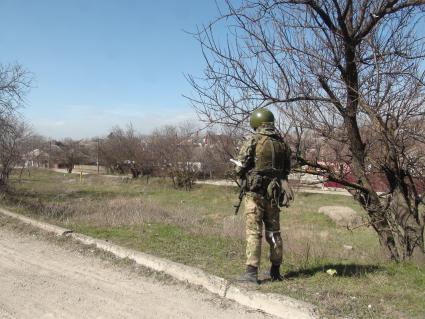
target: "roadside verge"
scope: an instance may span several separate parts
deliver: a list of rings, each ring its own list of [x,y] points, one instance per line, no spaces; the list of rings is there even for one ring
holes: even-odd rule
[[[317,309],[313,305],[282,295],[256,292],[234,284],[226,279],[216,276],[208,274],[199,269],[181,264],[162,258],[119,246],[103,240],[93,238],[79,233],[75,233],[71,230],[32,219],[0,208],[0,213],[6,216],[14,218],[47,232],[53,233],[58,236],[68,236],[73,238],[84,244],[90,245],[94,245],[98,248],[111,253],[120,258],[128,258],[143,266],[152,270],[165,273],[181,281],[185,281],[191,284],[200,286],[215,294],[227,299],[232,300],[240,304],[251,308],[258,309],[264,312],[283,319],[296,318],[303,319],[319,317]]]

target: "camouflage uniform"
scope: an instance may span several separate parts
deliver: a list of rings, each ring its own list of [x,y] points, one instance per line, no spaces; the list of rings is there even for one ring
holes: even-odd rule
[[[280,234],[280,211],[279,204],[273,202],[266,192],[271,179],[263,178],[257,187],[253,186],[259,174],[256,170],[257,162],[256,153],[257,143],[263,135],[272,136],[281,141],[284,145],[286,149],[286,154],[282,160],[285,162],[285,171],[281,173],[281,177],[286,178],[289,173],[290,167],[290,149],[284,141],[282,137],[272,124],[267,123],[262,125],[257,129],[255,134],[242,145],[237,159],[243,164],[235,169],[240,176],[245,175],[248,181],[248,188],[245,199],[246,236],[247,246],[246,245],[247,266],[259,267],[261,255],[262,229],[264,222],[266,239],[270,247],[270,260],[273,266],[282,264],[282,240]]]

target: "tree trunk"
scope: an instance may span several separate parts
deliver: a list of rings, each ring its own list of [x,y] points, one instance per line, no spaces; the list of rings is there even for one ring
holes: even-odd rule
[[[5,186],[3,185],[7,185],[11,171],[11,168],[6,165],[2,167],[0,174],[0,185]]]
[[[353,173],[356,177],[358,183],[369,191],[360,191],[356,198],[368,213],[372,225],[378,234],[381,245],[392,260],[400,261],[415,258],[425,261],[424,216],[419,216],[418,206],[412,203],[412,199],[409,195],[407,185],[404,181],[404,176],[397,162],[397,153],[391,143],[384,143],[387,155],[387,162],[386,171],[391,193],[386,202],[382,201],[374,190],[366,174],[365,163],[366,156],[365,145],[361,136],[357,121],[357,112],[359,100],[358,86],[358,71],[355,58],[356,54],[355,43],[346,37],[345,46],[345,72],[342,76],[346,85],[346,107],[340,111],[343,118],[352,157],[351,166]],[[395,132],[387,132],[386,138],[393,137]]]
[[[68,165],[67,169],[68,173],[72,173],[74,166],[73,164],[69,165]]]
[[[363,194],[356,198],[368,213],[372,226],[378,234],[381,245],[386,252],[389,258],[396,261],[413,260],[423,262],[425,261],[425,232],[424,228],[425,218],[424,214],[415,209],[400,188],[396,188],[388,197],[385,204],[379,200],[378,196],[368,197]]]
[[[413,257],[425,257],[424,234],[424,217],[413,204],[399,186],[392,194],[386,216],[393,236],[398,258],[397,260],[403,260],[410,259]]]

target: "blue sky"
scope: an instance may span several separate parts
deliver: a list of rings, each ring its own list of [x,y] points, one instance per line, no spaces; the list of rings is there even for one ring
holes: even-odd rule
[[[39,134],[54,138],[72,137],[79,138],[106,135],[114,125],[123,126],[131,122],[135,128],[143,133],[149,133],[155,128],[167,124],[177,124],[185,120],[197,121],[197,116],[182,94],[190,95],[191,89],[183,74],[201,75],[204,65],[199,45],[187,31],[195,31],[197,26],[207,23],[219,15],[216,1],[222,5],[223,0],[9,0],[0,0],[0,63],[20,63],[34,75],[33,87],[27,97],[26,106],[20,111]]]
[[[215,0],[183,0],[179,1],[165,0],[148,1],[126,0],[42,0],[34,1],[12,0],[0,0],[0,39],[1,46],[0,63],[18,62],[34,74],[33,87],[27,97],[27,103],[21,112],[38,133],[54,138],[71,137],[77,138],[104,135],[113,125],[124,125],[130,122],[141,132],[148,133],[154,128],[166,124],[173,124],[185,120],[196,120],[196,115],[182,94],[189,94],[191,90],[184,77],[185,73],[198,74],[202,72],[203,63],[199,45],[185,30],[194,31],[196,27],[214,18],[218,13]]]

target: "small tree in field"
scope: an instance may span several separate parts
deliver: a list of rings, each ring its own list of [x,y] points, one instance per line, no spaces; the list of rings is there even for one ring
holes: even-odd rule
[[[399,261],[415,256],[425,258],[425,215],[420,207],[423,203],[425,151],[425,119],[423,58],[425,54],[423,38],[416,33],[423,17],[424,0],[276,0],[244,1],[237,9],[227,0],[227,12],[195,34],[201,45],[206,62],[204,78],[187,77],[196,93],[191,99],[198,112],[206,121],[236,126],[246,121],[252,111],[259,107],[268,106],[283,114],[292,129],[300,163],[307,166],[309,171],[344,185],[367,212],[372,226],[376,231],[383,247],[390,258]],[[333,158],[332,163],[319,162],[317,157],[305,157],[301,146],[306,144],[305,134],[313,135],[327,145],[327,156]],[[381,175],[388,187],[386,195],[379,194],[371,179],[376,174]],[[214,30],[224,23],[229,31],[225,43],[216,37]]]
[[[112,171],[116,171],[122,174],[130,172],[133,178],[136,178],[142,175],[149,176],[152,172],[152,163],[151,154],[147,146],[146,137],[142,136],[136,132],[132,125],[128,125],[125,129],[118,127],[114,127],[108,135],[108,136],[101,141],[99,149],[102,162]]]
[[[148,142],[157,171],[161,172],[172,179],[174,187],[179,188],[191,189],[196,176],[197,170],[194,164],[194,152],[195,146],[192,140],[194,133],[194,127],[189,123],[178,126],[166,126],[154,131]]]
[[[79,140],[74,140],[70,138],[66,138],[61,141],[56,142],[57,147],[53,152],[53,159],[64,164],[69,174],[73,172],[74,166],[78,164],[82,164],[88,157],[89,151]]]
[[[22,122],[16,119],[9,118],[7,124],[2,125],[0,132],[0,186],[8,185],[7,184],[11,173],[16,164],[23,164],[22,160],[24,153],[28,151],[28,142],[30,134],[28,127]]]

